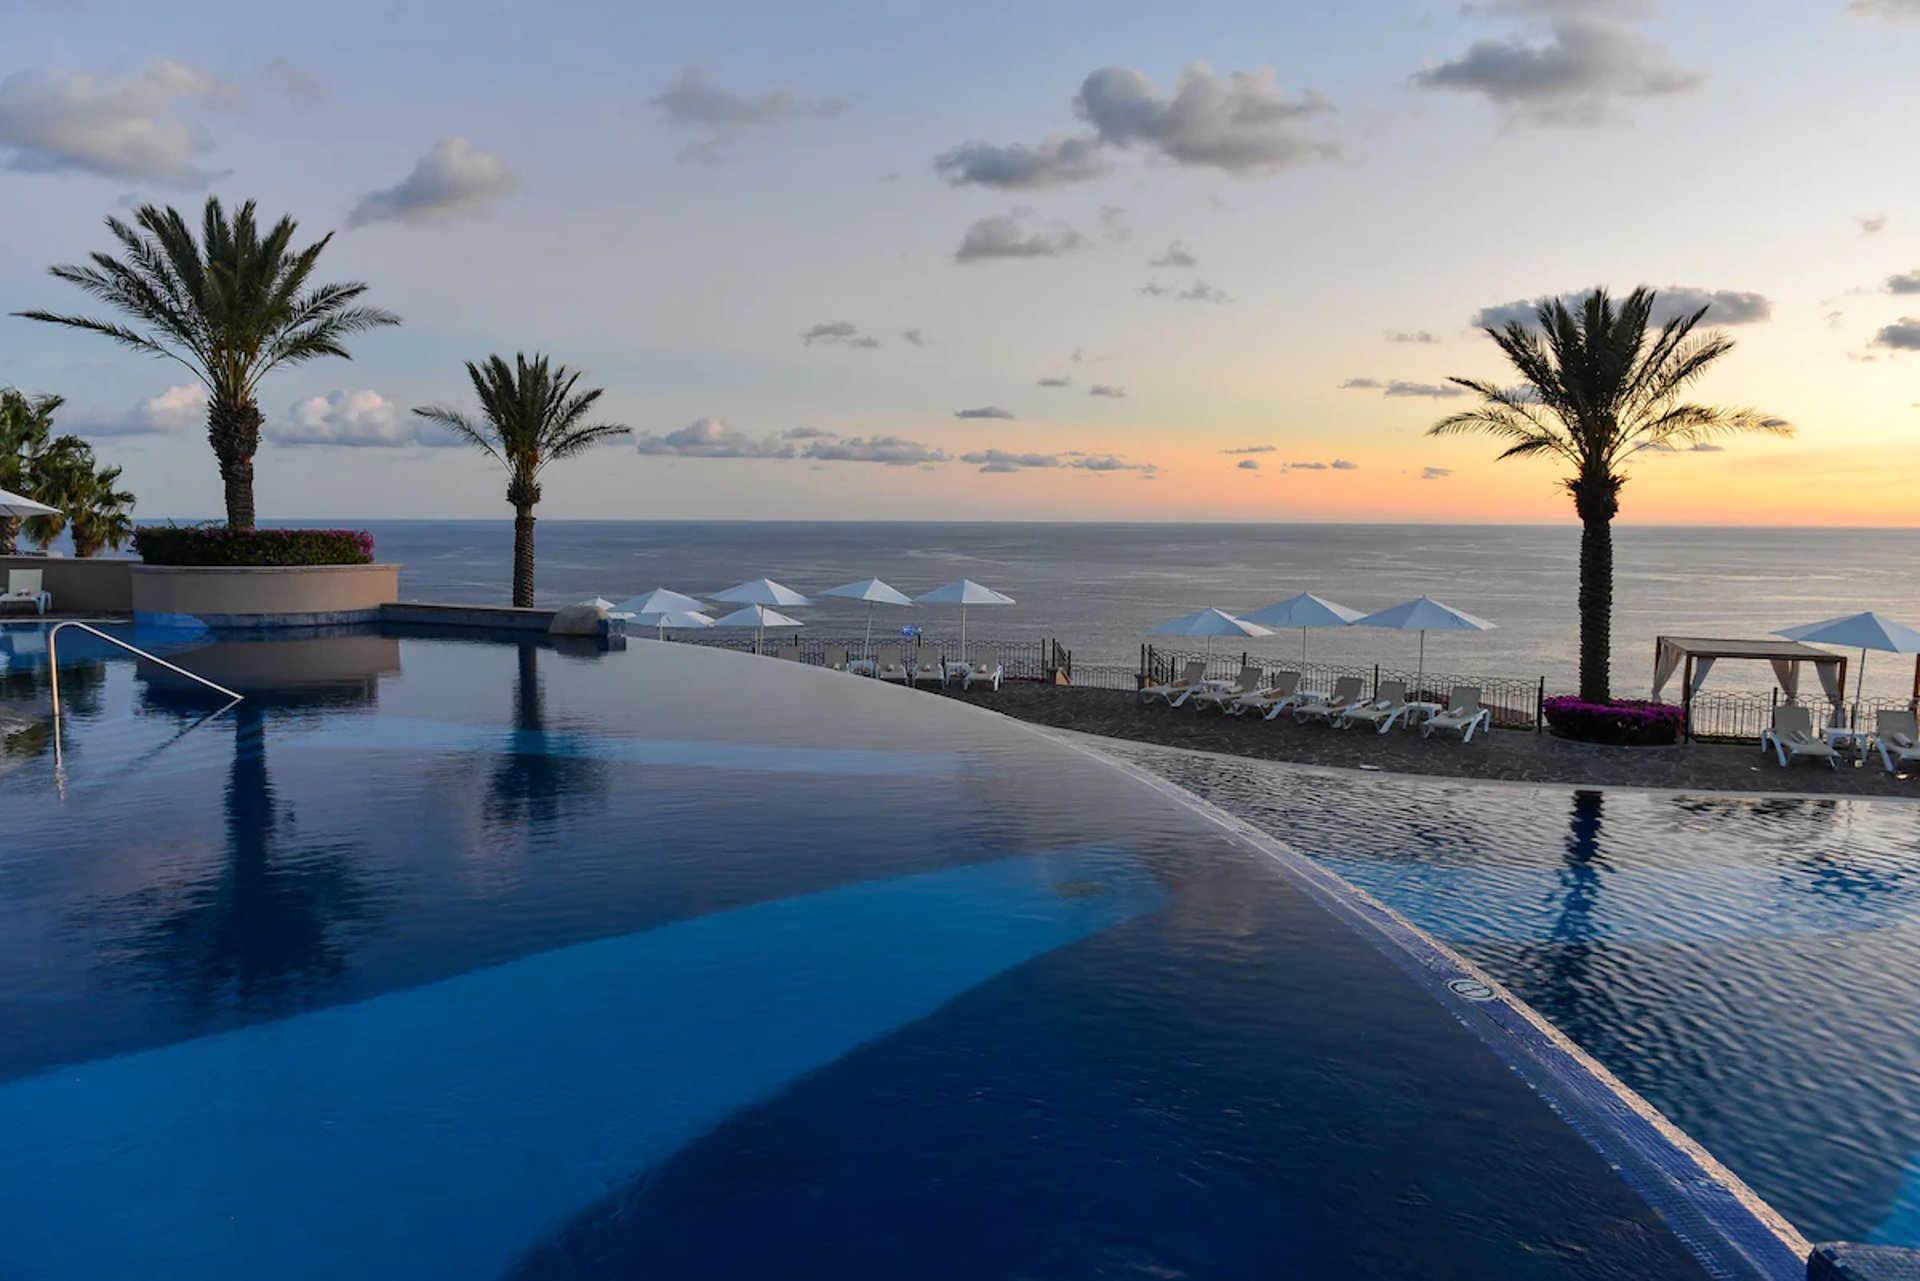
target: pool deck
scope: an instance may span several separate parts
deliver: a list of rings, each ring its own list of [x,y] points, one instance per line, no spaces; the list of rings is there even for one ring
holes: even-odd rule
[[[1631,786],[1665,791],[1833,796],[1899,797],[1920,800],[1920,777],[1887,775],[1876,754],[1859,767],[1843,761],[1839,769],[1804,760],[1785,770],[1755,746],[1695,743],[1661,748],[1624,748],[1571,742],[1547,734],[1499,729],[1463,745],[1455,735],[1424,740],[1416,733],[1400,731],[1381,735],[1365,729],[1337,730],[1284,718],[1275,722],[1140,702],[1135,693],[1010,682],[999,690],[947,688],[946,693],[1030,723],[1117,739],[1311,766],[1523,783],[1605,787]]]

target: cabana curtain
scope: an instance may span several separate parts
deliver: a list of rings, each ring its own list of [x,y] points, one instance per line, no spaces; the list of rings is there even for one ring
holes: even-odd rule
[[[1652,695],[1657,701],[1663,689],[1690,659],[1693,665],[1683,696],[1688,699],[1698,694],[1718,661],[1726,658],[1767,661],[1789,702],[1798,700],[1802,664],[1812,664],[1828,700],[1836,704],[1841,700],[1846,662],[1844,657],[1797,642],[1774,639],[1750,640],[1707,639],[1663,636],[1658,638]]]

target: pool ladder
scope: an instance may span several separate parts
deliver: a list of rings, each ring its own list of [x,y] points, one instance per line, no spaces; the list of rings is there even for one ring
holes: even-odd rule
[[[221,694],[231,701],[208,716],[217,715],[242,700],[242,695],[85,623],[69,620],[56,623],[47,633],[48,661],[52,695],[52,721],[56,769],[63,763],[59,684],[56,637],[63,629],[76,628]]]

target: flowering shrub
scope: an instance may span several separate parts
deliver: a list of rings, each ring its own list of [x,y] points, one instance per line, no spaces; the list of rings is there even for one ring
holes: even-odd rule
[[[1667,745],[1677,741],[1683,723],[1684,709],[1677,705],[1641,700],[1617,700],[1604,704],[1588,703],[1575,696],[1558,696],[1544,700],[1543,709],[1546,720],[1556,734],[1569,739],[1616,745]]]
[[[353,530],[298,529],[258,529],[238,532],[218,523],[206,525],[141,527],[134,531],[133,547],[146,564],[168,566],[271,566],[284,567],[372,563],[374,543],[369,532]]]

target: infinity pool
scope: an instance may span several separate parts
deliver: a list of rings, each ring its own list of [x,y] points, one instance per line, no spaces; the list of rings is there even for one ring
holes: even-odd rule
[[[1659,1127],[1579,1070],[1576,1057],[1446,956],[1341,896],[1344,887],[1104,760],[960,704],[772,660],[639,640],[618,651],[361,633],[254,642],[175,641],[172,659],[246,694],[229,710],[160,668],[75,651],[62,765],[39,737],[16,737],[0,794],[0,1277],[71,1278],[1185,1277],[1662,1278],[1793,1275],[1792,1243]],[[25,707],[41,694],[44,647],[9,628],[4,699]]]
[[[1849,799],[1727,798],[1367,777],[1117,744],[1110,749],[1253,821],[1367,890],[1492,973],[1727,1163],[1809,1237],[1920,1246],[1920,803]]]

